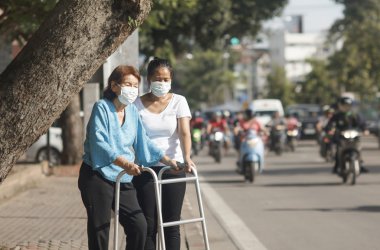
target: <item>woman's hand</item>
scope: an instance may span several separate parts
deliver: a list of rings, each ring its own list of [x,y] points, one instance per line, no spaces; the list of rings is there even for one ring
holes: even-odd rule
[[[161,158],[160,162],[166,165],[171,167],[172,169],[177,171],[181,169],[177,166],[177,162],[169,157],[165,155],[164,155],[162,159]]]
[[[196,167],[194,162],[193,162],[191,158],[187,158],[186,160],[185,158],[185,162],[186,166],[185,171],[189,173],[192,171],[192,167],[194,168]]]
[[[123,165],[123,169],[126,170],[127,174],[134,176],[140,175],[141,173],[141,167],[133,163],[128,162],[124,167]]]

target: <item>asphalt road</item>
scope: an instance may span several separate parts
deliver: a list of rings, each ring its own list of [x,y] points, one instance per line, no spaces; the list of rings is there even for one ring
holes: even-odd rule
[[[231,150],[227,156],[223,158],[221,164],[216,164],[211,157],[207,156],[206,148],[195,159],[205,187],[213,192],[213,196],[206,195],[205,200],[208,204],[218,203],[221,210],[219,217],[229,234],[237,241],[242,241],[254,237],[260,244],[256,249],[284,250],[341,249],[380,249],[379,227],[380,223],[380,153],[375,138],[366,136],[363,140],[363,153],[365,165],[371,171],[358,177],[356,186],[342,184],[341,179],[331,173],[331,163],[325,163],[323,159],[319,157],[317,144],[313,141],[300,141],[295,153],[287,152],[280,156],[270,153],[266,155],[266,162],[265,171],[257,177],[253,184],[245,183],[242,177],[235,173],[236,154]],[[244,249],[253,249],[248,246]],[[236,226],[234,221],[239,221]]]

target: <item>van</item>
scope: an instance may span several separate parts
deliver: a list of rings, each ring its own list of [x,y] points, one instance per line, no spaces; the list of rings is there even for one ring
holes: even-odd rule
[[[283,117],[284,115],[284,111],[282,103],[279,99],[258,99],[251,102],[250,108],[256,115],[257,120],[264,126],[270,121],[272,117],[275,112],[279,112],[280,116]]]

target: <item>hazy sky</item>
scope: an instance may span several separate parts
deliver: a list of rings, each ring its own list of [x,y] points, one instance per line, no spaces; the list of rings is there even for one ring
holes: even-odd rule
[[[284,9],[282,17],[283,20],[287,15],[303,15],[303,24],[304,32],[317,32],[328,29],[336,19],[343,17],[343,6],[335,3],[333,0],[289,0],[288,5]],[[274,18],[274,19],[266,23],[265,26],[276,27],[280,26],[282,22],[280,18]]]

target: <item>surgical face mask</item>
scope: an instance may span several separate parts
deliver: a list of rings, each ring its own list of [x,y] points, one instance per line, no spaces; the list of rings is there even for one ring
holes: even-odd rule
[[[151,91],[155,96],[160,97],[164,96],[170,91],[171,87],[171,81],[166,82],[156,81],[155,82],[151,82]]]
[[[128,105],[134,102],[138,96],[138,88],[134,87],[121,87],[121,93],[118,97],[118,99],[122,104],[127,105]]]

